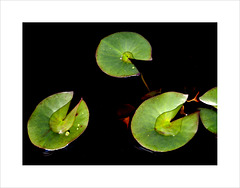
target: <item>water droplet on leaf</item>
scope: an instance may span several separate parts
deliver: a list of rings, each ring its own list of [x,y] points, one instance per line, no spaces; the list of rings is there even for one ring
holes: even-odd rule
[[[65,131],[65,136],[67,136],[71,133],[68,131],[66,133]]]

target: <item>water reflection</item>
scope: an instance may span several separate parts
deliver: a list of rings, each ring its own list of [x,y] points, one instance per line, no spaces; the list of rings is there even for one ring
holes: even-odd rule
[[[157,152],[155,152],[141,146],[138,146],[134,145],[134,149],[135,148],[141,151],[145,151],[150,153],[153,154]]]
[[[45,150],[42,152],[42,155],[45,157],[52,156],[54,152],[55,151]]]
[[[56,150],[46,150],[42,151],[42,155],[45,157],[47,157],[51,156],[55,153],[61,152],[65,152],[69,150],[70,150],[69,145],[66,145],[66,146],[60,149]]]

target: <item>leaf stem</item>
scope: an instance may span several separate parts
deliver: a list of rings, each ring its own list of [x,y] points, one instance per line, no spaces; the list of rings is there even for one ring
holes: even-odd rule
[[[150,90],[146,82],[143,77],[143,75],[144,74],[140,73],[141,74],[141,78],[148,91],[150,92]]]
[[[194,102],[192,101],[196,102],[199,102],[199,99],[198,101],[197,96],[199,95],[199,91],[194,98],[190,100],[187,100],[187,102]]]

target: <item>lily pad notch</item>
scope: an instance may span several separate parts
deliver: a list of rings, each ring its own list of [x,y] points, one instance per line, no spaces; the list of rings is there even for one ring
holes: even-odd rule
[[[137,33],[133,32],[117,32],[106,37],[101,40],[97,48],[96,53],[96,60],[98,65],[102,71],[111,76],[115,77],[124,78],[132,76],[139,76],[140,73],[135,65],[131,62],[131,58],[132,59],[147,61],[152,61],[152,49],[150,44],[144,37]]]
[[[48,97],[38,104],[34,111],[30,117],[27,125],[28,133],[30,139],[33,144],[38,147],[47,150],[56,150],[61,149],[65,147],[70,143],[76,139],[84,132],[87,127],[89,119],[89,111],[86,103],[82,98],[76,106],[68,114],[70,103],[73,97],[73,92],[62,92],[55,94]]]

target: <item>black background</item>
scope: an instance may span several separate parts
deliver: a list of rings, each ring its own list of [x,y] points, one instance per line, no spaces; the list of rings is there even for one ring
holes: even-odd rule
[[[117,117],[117,108],[123,104],[130,104],[138,107],[141,103],[141,97],[148,92],[140,77],[116,78],[109,76],[102,72],[96,63],[95,54],[97,47],[101,39],[116,32],[125,31],[137,32],[146,38],[152,46],[152,54],[153,60],[148,62],[138,61],[132,61],[142,73],[151,90],[162,88],[162,92],[171,91],[176,91],[189,94],[189,99],[193,98],[198,90],[202,94],[217,85],[217,23],[23,23],[23,165],[119,165],[189,165],[217,165],[217,136],[206,130],[200,120],[198,131],[194,137],[184,146],[174,151],[163,153],[155,153],[143,150],[132,137],[130,129]],[[70,108],[76,105],[82,96],[89,108],[90,118],[88,126],[83,134],[66,148],[52,152],[48,152],[36,147],[30,142],[27,132],[27,122],[31,114],[39,102],[50,95],[64,91],[74,91],[74,96]],[[187,113],[191,113],[204,104],[192,102],[187,104],[185,108]]]

